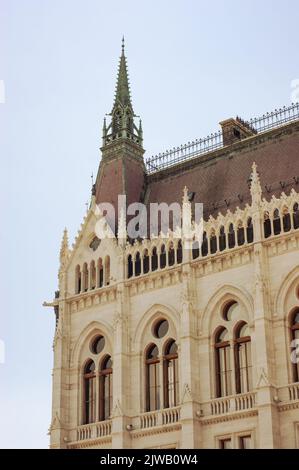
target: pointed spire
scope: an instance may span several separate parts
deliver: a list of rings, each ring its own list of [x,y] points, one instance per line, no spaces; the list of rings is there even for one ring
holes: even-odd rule
[[[119,63],[116,87],[114,102],[112,110],[109,116],[111,116],[111,121],[107,125],[104,119],[102,138],[102,146],[103,148],[108,144],[115,142],[116,139],[124,139],[129,140],[142,147],[143,137],[141,123],[138,128],[133,120],[137,117],[134,112],[131,100],[128,75],[125,51],[124,36],[122,39],[121,54]]]
[[[113,109],[119,104],[123,106],[128,106],[128,105],[132,108],[129,85],[128,74],[126,60],[125,52],[124,37],[122,39],[122,51],[120,59],[117,80],[116,91],[114,105]]]
[[[251,180],[250,191],[253,203],[259,203],[261,200],[262,194],[262,190],[260,182],[260,179],[257,170],[257,166],[255,162],[253,162],[252,167]]]
[[[60,258],[60,266],[62,269],[65,265],[68,258],[69,253],[68,234],[67,230],[65,227],[63,234],[62,243],[61,241]]]

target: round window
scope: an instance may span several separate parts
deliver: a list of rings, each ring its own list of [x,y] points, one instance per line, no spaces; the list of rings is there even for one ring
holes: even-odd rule
[[[154,330],[154,334],[157,338],[161,338],[163,337],[167,334],[169,327],[168,321],[164,319],[162,320],[161,320],[155,325]]]
[[[91,349],[92,353],[97,354],[99,354],[104,349],[105,345],[105,338],[102,336],[97,336],[93,341],[91,345]]]

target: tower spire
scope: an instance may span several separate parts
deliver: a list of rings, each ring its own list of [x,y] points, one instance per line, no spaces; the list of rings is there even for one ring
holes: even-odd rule
[[[119,105],[124,106],[130,106],[133,112],[133,110],[131,101],[130,92],[128,74],[126,59],[125,52],[125,48],[124,37],[123,35],[122,42],[122,50],[120,58],[117,80],[115,98],[113,109]]]
[[[142,147],[142,130],[134,124],[134,119],[136,116],[134,112],[131,100],[128,73],[125,52],[125,47],[124,36],[122,39],[121,54],[119,62],[116,86],[113,108],[110,114],[111,118],[111,123],[107,126],[104,120],[103,133],[103,147],[115,140],[121,138],[129,140]]]

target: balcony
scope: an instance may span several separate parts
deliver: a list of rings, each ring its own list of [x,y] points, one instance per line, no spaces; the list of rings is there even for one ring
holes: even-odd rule
[[[104,421],[80,426],[77,429],[77,441],[93,440],[109,436],[111,435],[112,424],[112,420],[106,420],[108,421]]]
[[[242,394],[234,395],[221,398],[217,398],[202,404],[202,413],[203,417],[219,416],[222,415],[251,410],[256,407],[256,392],[250,392]]]
[[[143,413],[139,418],[139,428],[142,429],[153,428],[151,427],[170,425],[180,422],[180,407],[175,407],[156,411]]]
[[[287,386],[279,387],[278,390],[277,400],[279,407],[279,411],[283,411],[291,409],[298,408],[299,406],[299,382],[294,383],[286,385]]]

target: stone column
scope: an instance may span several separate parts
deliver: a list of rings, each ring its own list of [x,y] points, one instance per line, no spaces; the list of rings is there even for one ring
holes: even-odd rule
[[[128,316],[129,308],[129,300],[125,285],[125,265],[126,261],[125,250],[125,241],[119,239],[119,282],[117,288],[117,306],[113,321],[114,336],[113,357],[113,401],[112,424],[112,448],[131,448],[131,443],[130,432],[127,428],[130,423],[130,419],[128,415],[130,392],[129,385],[130,369],[129,346],[129,320]]]
[[[182,268],[182,286],[181,309],[180,336],[180,391],[181,413],[181,427],[182,425],[180,447],[184,449],[192,449],[201,447],[201,436],[200,423],[197,418],[197,414],[200,410],[199,397],[199,372],[198,349],[196,330],[195,296],[192,284],[191,264],[184,264]]]
[[[279,419],[277,407],[272,398],[277,394],[275,385],[274,348],[272,336],[273,334],[271,322],[271,306],[269,288],[270,283],[267,254],[266,248],[263,245],[263,215],[261,199],[261,188],[256,166],[254,162],[252,169],[251,184],[252,207],[253,211],[252,215],[254,234],[254,250],[253,254],[254,272],[254,339],[256,351],[256,367],[258,380],[256,385],[257,395],[259,438],[258,448],[278,448],[280,441]]]
[[[67,281],[66,270],[69,254],[67,230],[65,228],[60,251],[60,266],[58,275],[59,283],[59,290],[53,303],[56,316],[56,323],[55,334],[53,343],[54,359],[53,370],[52,374],[53,378],[52,385],[52,418],[49,431],[50,435],[50,448],[65,448],[69,438],[68,434],[69,416],[69,393],[67,388],[69,371],[68,366],[68,350],[69,314],[65,298],[67,294]]]

